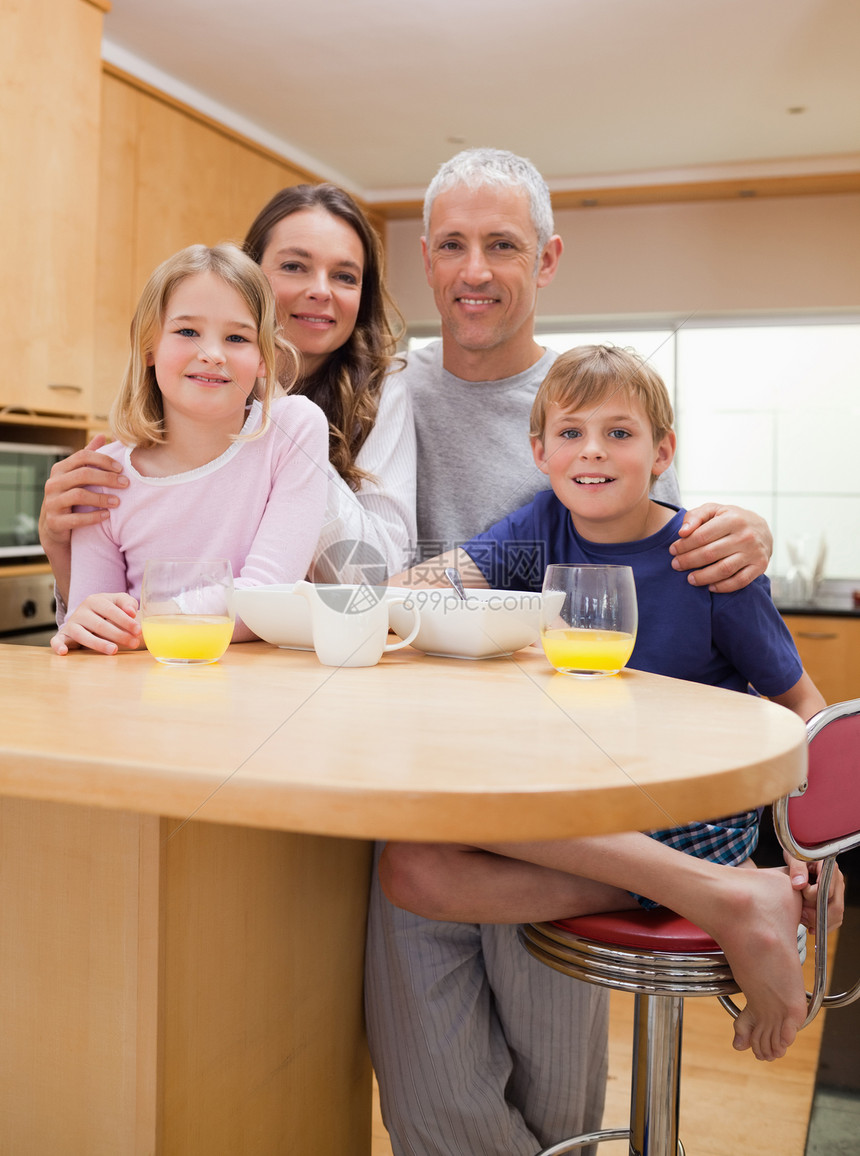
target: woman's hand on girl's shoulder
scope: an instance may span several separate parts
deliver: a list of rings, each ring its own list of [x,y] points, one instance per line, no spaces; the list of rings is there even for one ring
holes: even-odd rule
[[[40,538],[44,547],[54,544],[67,544],[73,528],[103,520],[108,516],[109,508],[120,504],[116,495],[97,492],[83,488],[96,485],[112,488],[124,488],[129,481],[122,473],[120,464],[107,455],[98,452],[106,443],[105,435],[98,434],[86,446],[54,465],[45,487],[45,494],[39,521]],[[76,505],[88,505],[98,508],[87,512],[74,512]]]
[[[138,601],[127,593],[90,595],[67,617],[59,631],[51,640],[50,646],[57,655],[66,655],[70,649],[86,648],[109,655],[116,654],[119,648],[136,649],[141,645],[141,627],[135,616],[138,609]]]

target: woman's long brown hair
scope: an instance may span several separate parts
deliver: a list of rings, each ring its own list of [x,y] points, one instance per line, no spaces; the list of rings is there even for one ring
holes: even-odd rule
[[[364,256],[364,266],[360,306],[354,331],[345,344],[330,354],[319,369],[305,376],[301,374],[292,391],[304,394],[321,407],[329,420],[330,462],[354,491],[370,476],[356,466],[356,456],[372,430],[376,419],[383,382],[395,355],[397,338],[402,330],[402,319],[386,289],[383,276],[384,257],[380,238],[359,206],[347,192],[332,184],[304,184],[282,189],[263,208],[248,230],[244,243],[244,251],[260,265],[273,228],[285,217],[305,209],[321,208],[348,224],[361,240]],[[393,331],[391,317],[398,323],[398,334]]]

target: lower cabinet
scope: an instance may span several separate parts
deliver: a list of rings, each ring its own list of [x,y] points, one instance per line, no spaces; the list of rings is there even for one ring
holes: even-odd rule
[[[794,639],[806,670],[829,704],[860,697],[860,617],[805,615],[785,615],[784,619]]]

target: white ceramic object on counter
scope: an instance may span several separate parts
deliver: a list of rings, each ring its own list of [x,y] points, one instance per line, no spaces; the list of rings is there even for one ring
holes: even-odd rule
[[[305,597],[295,592],[295,583],[288,583],[235,589],[235,600],[236,612],[254,634],[265,641],[283,648],[314,651],[313,634],[310,609]],[[403,597],[408,591],[392,587],[385,588],[383,596],[387,599],[394,596]],[[403,616],[403,624],[407,621],[411,624],[400,637],[405,637],[410,631],[414,616],[410,613]],[[349,589],[342,585],[341,590]]]
[[[510,654],[538,640],[540,632],[541,593],[492,590],[467,590],[468,598],[465,602],[450,588],[414,590],[403,605],[391,605],[389,612],[391,627],[402,638],[411,630],[413,619],[407,610],[412,602],[419,608],[421,619],[419,632],[410,645],[429,654],[445,657],[480,659]]]
[[[419,628],[419,613],[413,602],[410,607],[413,621],[411,629],[402,639],[389,643],[389,605],[396,604],[391,591],[377,586],[347,584],[339,585],[318,585],[304,580],[295,584],[294,592],[302,596],[310,608],[314,648],[319,660],[323,665],[341,668],[367,667],[376,665],[384,654],[401,649],[412,641]],[[402,605],[407,598],[401,594],[396,601]]]
[[[278,646],[303,650],[313,650],[313,641],[310,611],[306,601],[294,592],[294,583],[236,589],[235,594],[236,613],[259,638]]]

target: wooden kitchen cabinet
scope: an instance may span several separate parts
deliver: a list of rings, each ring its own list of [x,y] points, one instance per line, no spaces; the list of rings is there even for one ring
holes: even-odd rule
[[[210,245],[229,239],[241,243],[248,226],[264,204],[279,188],[320,179],[106,63],[103,70],[95,322],[95,362],[93,412],[100,417],[108,412],[127,362],[129,325],[139,295],[149,275],[159,263],[183,247],[198,242]]]
[[[785,615],[784,619],[794,639],[806,670],[821,692],[828,705],[860,696],[860,617],[812,615]]]
[[[4,258],[0,280],[0,308],[14,339],[6,343],[0,387],[0,405],[54,414],[86,415],[91,409],[92,388],[101,65],[100,54],[103,15],[108,4],[91,0],[0,0],[3,35],[0,39],[0,168],[0,213],[4,235]]]

